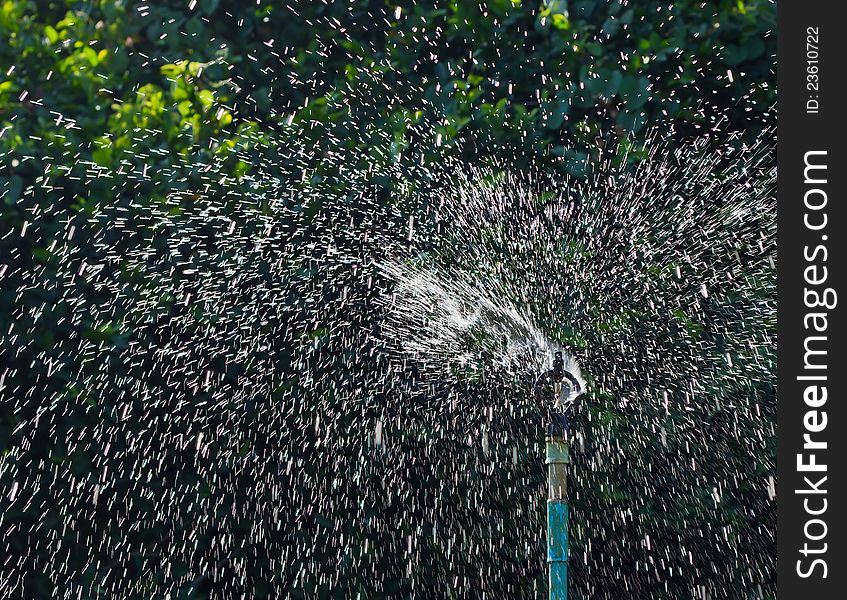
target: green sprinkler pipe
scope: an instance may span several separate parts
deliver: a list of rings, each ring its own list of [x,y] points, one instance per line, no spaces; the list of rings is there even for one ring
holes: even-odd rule
[[[548,426],[546,438],[546,463],[548,467],[547,532],[547,558],[549,569],[549,600],[568,600],[568,523],[569,509],[567,495],[567,473],[569,461],[569,450],[567,420],[564,414],[555,414]]]

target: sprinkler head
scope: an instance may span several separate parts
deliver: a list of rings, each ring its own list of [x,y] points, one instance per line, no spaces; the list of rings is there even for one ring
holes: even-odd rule
[[[565,368],[565,359],[562,351],[555,351],[553,358],[553,367],[539,376],[535,383],[534,390],[537,401],[549,411],[551,415],[556,413],[564,414],[572,408],[576,400],[584,391],[579,378]]]
[[[547,437],[557,439],[567,439],[569,430],[568,412],[573,409],[576,400],[584,391],[579,379],[565,368],[565,359],[562,351],[555,351],[553,358],[553,368],[541,374],[536,381],[534,391],[537,400],[547,413]]]

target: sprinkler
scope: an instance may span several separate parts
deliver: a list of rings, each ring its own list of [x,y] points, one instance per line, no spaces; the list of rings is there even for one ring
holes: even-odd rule
[[[549,600],[568,600],[568,519],[567,472],[569,461],[569,427],[567,413],[576,408],[576,399],[585,391],[577,376],[566,369],[563,353],[557,350],[554,354],[553,368],[540,376],[535,385],[535,396],[547,410],[546,447],[546,463],[548,467],[547,532],[547,559],[549,567]]]
[[[564,356],[562,351],[554,351],[553,368],[541,374],[535,384],[535,396],[540,405],[546,409],[547,415],[547,437],[567,438],[568,426],[567,416],[569,412],[575,412],[577,408],[577,401],[584,391],[583,385],[575,374],[566,370]]]

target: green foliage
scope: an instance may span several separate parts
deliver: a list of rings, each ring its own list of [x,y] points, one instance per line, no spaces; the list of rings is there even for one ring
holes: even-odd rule
[[[103,262],[104,250],[85,236],[97,221],[115,216],[104,209],[136,201],[177,217],[198,199],[174,195],[201,181],[190,165],[216,162],[224,179],[243,181],[272,137],[314,147],[314,177],[322,177],[320,158],[336,147],[359,151],[358,169],[408,161],[409,149],[421,142],[448,148],[471,163],[510,158],[516,169],[539,167],[581,176],[588,160],[640,160],[629,139],[647,134],[651,126],[675,126],[683,137],[722,119],[749,141],[774,119],[774,4],[763,0],[722,0],[703,10],[699,1],[677,2],[670,8],[649,2],[495,0],[491,2],[245,2],[0,0],[0,286],[0,448],[3,454],[65,466],[82,480],[96,479],[106,442],[84,433],[108,427],[128,390],[115,390],[116,397],[96,397],[85,382],[105,361],[115,374],[125,371],[118,354],[147,330],[130,330],[132,316],[107,313],[110,290],[85,287],[85,306],[71,307],[63,301],[57,243],[75,231],[74,269]],[[315,548],[302,562],[251,573],[252,597],[410,597],[402,546],[414,526],[407,520],[395,531],[376,530],[378,523],[345,523],[343,515],[313,514],[292,534]],[[123,557],[38,555],[44,540],[62,529],[62,512],[43,508],[52,498],[39,497],[23,512],[2,512],[3,531],[12,523],[33,534],[9,536],[10,547],[21,556],[36,548],[25,579],[28,599],[65,595],[47,575],[48,565],[61,560],[82,597],[103,597],[107,577],[126,577],[152,598],[167,577],[186,577],[197,565],[177,564],[169,575],[155,566],[169,535],[189,533],[194,525],[160,517],[148,495],[135,493],[131,460],[117,479],[115,495],[125,497],[139,525],[131,532],[148,551]],[[491,577],[490,597],[526,597],[543,594],[542,547],[511,543],[519,517],[485,493],[486,486],[515,485],[510,473],[488,469],[495,460],[479,457],[481,467],[454,489],[423,469],[400,486],[405,493],[441,494],[439,502],[461,505],[464,495],[482,493],[492,512],[508,515],[505,524],[485,538],[484,552],[460,562],[428,531],[420,563],[432,565],[426,591],[441,598],[451,577],[478,577],[482,560]],[[199,473],[181,458],[148,488],[176,490],[187,500],[249,488],[233,467],[223,464],[215,479]],[[505,461],[518,452],[520,483],[533,495],[543,476],[537,449],[520,443],[538,433],[528,426],[497,451]],[[327,540],[337,533],[356,540],[375,539],[364,559],[369,570],[391,575],[383,590],[372,589],[357,564],[339,562]],[[639,493],[622,464],[609,467],[615,484],[587,489],[580,508],[601,510]],[[51,366],[37,357],[51,354],[59,341],[82,338],[97,356],[62,356],[79,374],[74,378],[51,378]],[[670,537],[686,529],[698,506],[669,506],[658,497],[640,518],[660,522]],[[585,427],[600,439],[626,440],[633,432],[609,404],[598,408]],[[115,234],[109,241],[117,250],[145,245],[164,253],[167,237],[141,215],[126,215],[139,219],[135,237]],[[34,419],[41,405],[68,400],[69,411],[52,426],[42,425],[35,440],[25,439],[15,426]],[[119,268],[122,293],[154,296],[156,278],[140,269]],[[732,536],[743,537],[751,526],[742,498],[730,498],[721,513]],[[103,510],[81,535],[125,535],[114,513]],[[626,335],[637,327],[638,315],[623,313],[610,317],[601,328],[608,335]],[[295,467],[303,480],[327,480],[319,459],[302,454]],[[675,416],[668,416],[667,441],[644,472],[659,471],[674,442]],[[178,299],[166,294],[152,299],[151,315],[179,315]],[[679,310],[674,326],[696,341],[704,326]],[[397,434],[409,455],[422,450],[421,431]],[[318,327],[309,333],[320,352],[334,344],[333,332]],[[199,576],[179,597],[205,598],[210,584]],[[297,576],[309,560],[340,577]],[[241,515],[231,530],[246,540],[251,530],[250,515]],[[215,531],[197,532],[196,545],[211,554]],[[220,366],[223,378],[258,367],[246,364]],[[297,210],[307,221],[320,213],[319,199]],[[562,340],[585,346],[582,331],[560,331]],[[273,392],[277,401],[299,386],[292,378]],[[224,450],[244,459],[251,450],[237,441]],[[472,452],[447,440],[433,452]],[[709,448],[736,457],[750,455],[750,448]],[[463,514],[467,526],[486,527],[479,514]],[[66,481],[51,494],[73,497],[74,485]],[[387,490],[375,505],[398,511]],[[307,281],[315,274],[302,264],[291,272]],[[47,278],[32,282],[25,274],[44,267]],[[242,550],[268,559],[260,545]],[[232,506],[221,506],[218,517],[228,519]],[[753,465],[756,476],[767,473],[767,464]],[[4,495],[13,483],[0,475]],[[66,446],[76,436],[88,445]],[[754,450],[770,457],[772,446]],[[379,488],[379,472],[368,485]],[[391,140],[387,149],[376,132]]]

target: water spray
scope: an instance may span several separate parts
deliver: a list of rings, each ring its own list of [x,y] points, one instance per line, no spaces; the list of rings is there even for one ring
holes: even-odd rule
[[[547,559],[549,567],[549,600],[568,600],[568,522],[569,510],[567,490],[567,475],[569,459],[569,426],[567,413],[575,408],[576,399],[585,391],[576,361],[570,360],[567,369],[563,352],[557,350],[554,354],[553,368],[541,375],[535,385],[536,398],[547,408],[548,415],[546,433],[546,463],[548,467],[547,532]]]

